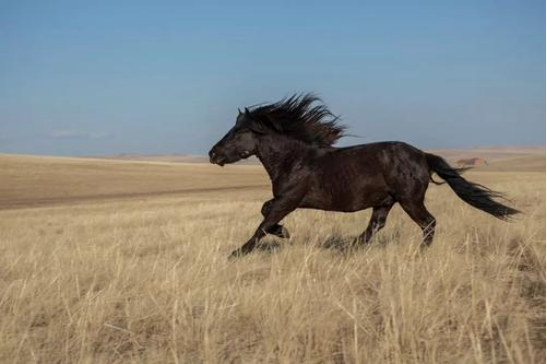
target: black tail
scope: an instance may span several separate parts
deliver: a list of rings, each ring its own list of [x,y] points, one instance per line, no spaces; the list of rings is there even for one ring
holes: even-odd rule
[[[438,176],[445,180],[458,196],[464,201],[476,208],[484,211],[502,220],[509,220],[511,215],[520,213],[520,211],[504,205],[494,200],[494,198],[504,198],[501,194],[479,184],[473,183],[468,181],[461,176],[462,171],[451,167],[443,158],[433,154],[426,153],[426,159],[431,171],[435,172]]]

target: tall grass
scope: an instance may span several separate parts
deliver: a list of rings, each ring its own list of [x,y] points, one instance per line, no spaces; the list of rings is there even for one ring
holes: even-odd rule
[[[426,203],[438,221],[438,235],[432,247],[423,253],[419,251],[420,231],[398,207],[393,210],[384,229],[369,247],[346,254],[336,248],[365,229],[369,212],[341,214],[299,210],[284,221],[293,236],[289,242],[267,238],[262,250],[235,261],[227,261],[227,254],[249,236],[260,220],[260,201],[268,197],[267,191],[205,194],[193,196],[14,210],[0,212],[0,361],[8,363],[468,363],[539,363],[545,359],[545,175],[540,173],[519,174],[480,173],[473,179],[508,193],[525,213],[513,225],[501,222],[460,202],[447,187],[430,187]]]

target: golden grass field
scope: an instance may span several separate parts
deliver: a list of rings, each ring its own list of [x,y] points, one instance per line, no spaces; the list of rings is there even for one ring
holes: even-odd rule
[[[0,362],[9,363],[537,363],[545,361],[545,155],[499,162],[467,173],[467,178],[504,192],[523,213],[514,223],[503,223],[465,204],[446,186],[430,186],[426,203],[439,222],[433,247],[420,254],[421,230],[396,206],[386,226],[370,246],[347,254],[328,246],[348,241],[365,229],[370,211],[348,214],[300,210],[286,218],[285,225],[293,235],[289,241],[267,238],[262,250],[235,261],[226,260],[228,254],[247,239],[260,221],[260,204],[270,196],[269,182],[260,166],[228,166],[223,169],[210,165],[138,162],[0,155]]]

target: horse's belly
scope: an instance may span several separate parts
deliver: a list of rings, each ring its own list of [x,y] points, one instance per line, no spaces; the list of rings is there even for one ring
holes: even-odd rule
[[[380,204],[387,196],[386,194],[382,193],[373,192],[369,191],[368,193],[351,193],[351,191],[347,191],[349,192],[344,192],[337,195],[333,196],[333,202],[332,207],[334,211],[351,212],[363,210]]]
[[[379,205],[389,196],[385,191],[373,190],[364,191],[360,189],[356,191],[351,189],[341,189],[324,189],[315,194],[314,191],[309,191],[312,193],[307,194],[303,200],[300,207],[318,209],[330,211],[353,212],[362,210]]]

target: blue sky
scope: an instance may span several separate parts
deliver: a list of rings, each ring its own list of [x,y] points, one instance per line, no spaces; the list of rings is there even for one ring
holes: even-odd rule
[[[496,145],[545,145],[545,1],[466,1],[221,1],[0,1],[0,152],[63,155],[90,155],[128,152],[151,153],[205,153],[233,124],[239,107],[277,99],[301,91],[315,91],[359,138],[345,138],[342,145],[384,140],[404,140],[424,149]]]

